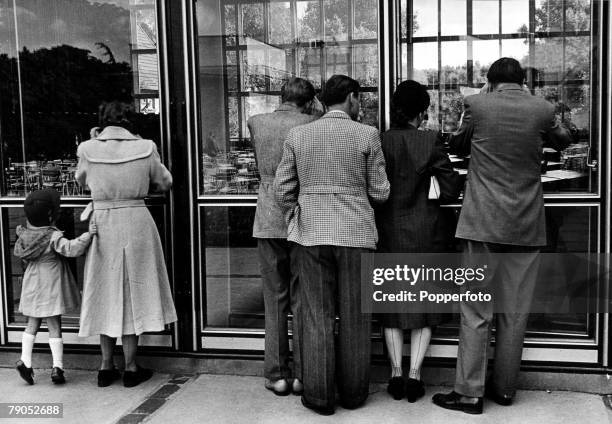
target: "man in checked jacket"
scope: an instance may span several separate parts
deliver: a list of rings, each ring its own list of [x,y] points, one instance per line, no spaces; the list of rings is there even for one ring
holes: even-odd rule
[[[375,250],[378,238],[371,202],[380,203],[387,201],[390,189],[385,170],[385,164],[378,129],[355,122],[360,110],[358,82],[344,75],[333,75],[325,85],[322,98],[329,110],[320,120],[291,129],[285,141],[283,156],[275,177],[275,196],[288,224],[288,240],[298,244],[299,294],[302,306],[299,312],[303,324],[303,405],[318,413],[328,415],[334,414],[336,375],[341,406],[351,409],[361,406],[368,396],[370,360],[370,316],[361,312],[360,287],[360,268],[361,254]],[[338,344],[334,344],[334,327],[336,314],[340,318]]]

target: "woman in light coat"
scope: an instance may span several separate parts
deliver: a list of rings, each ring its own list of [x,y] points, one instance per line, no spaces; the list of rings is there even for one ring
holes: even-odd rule
[[[155,144],[132,133],[127,129],[130,125],[131,105],[119,102],[109,102],[100,107],[100,132],[94,138],[79,145],[77,154],[79,159],[76,180],[91,190],[92,201],[90,218],[97,224],[98,236],[91,244],[86,260],[79,337],[100,335],[102,362],[98,376],[98,385],[103,388],[121,377],[112,360],[116,338],[121,337],[125,359],[124,386],[132,387],[150,378],[153,372],[140,367],[136,363],[138,336],[143,333],[161,331],[165,325],[177,321],[159,235],[155,223],[144,202],[151,186],[157,191],[168,191],[172,184],[172,176],[161,163]]]

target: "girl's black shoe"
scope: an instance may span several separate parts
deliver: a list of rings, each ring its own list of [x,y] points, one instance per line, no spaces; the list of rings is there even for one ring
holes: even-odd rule
[[[65,381],[64,372],[61,368],[57,367],[53,367],[51,375],[51,379],[54,384],[63,384],[67,381]]]
[[[145,381],[149,380],[153,375],[153,371],[149,369],[143,368],[138,366],[136,371],[131,371],[125,370],[123,375],[123,379],[124,387],[134,387]]]
[[[396,400],[401,400],[405,395],[405,385],[404,381],[402,377],[393,377],[389,380],[387,389],[388,393]]]
[[[33,368],[29,367],[31,368],[26,367],[23,361],[19,360],[16,364],[16,368],[20,375],[22,379],[26,381],[29,385],[33,385],[34,384],[33,377],[34,373]]]
[[[97,376],[98,383],[98,387],[106,387],[111,385],[115,381],[121,378],[120,372],[115,368],[111,369],[103,370],[98,370],[98,378]]]
[[[418,399],[424,396],[425,392],[423,380],[417,380],[410,377],[406,382],[406,395],[408,402],[413,403]]]

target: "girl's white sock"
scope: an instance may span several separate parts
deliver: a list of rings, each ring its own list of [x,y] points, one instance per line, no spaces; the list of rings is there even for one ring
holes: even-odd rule
[[[52,353],[53,363],[53,367],[57,367],[63,369],[63,338],[49,338],[49,345]]]
[[[28,333],[24,331],[22,338],[22,349],[21,360],[27,368],[32,368],[32,353],[36,336]]]

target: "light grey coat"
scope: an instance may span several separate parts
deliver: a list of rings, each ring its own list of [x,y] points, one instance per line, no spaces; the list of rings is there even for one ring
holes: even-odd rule
[[[80,184],[88,186],[91,191],[94,212],[91,217],[97,225],[98,233],[92,242],[86,258],[82,306],[79,335],[83,337],[102,334],[112,337],[164,330],[164,325],[176,321],[176,313],[172,298],[162,247],[156,225],[142,199],[148,194],[151,185],[162,191],[170,190],[172,178],[169,172],[161,163],[155,144],[150,140],[141,139],[120,127],[108,127],[96,138],[82,143],[78,149],[79,164],[76,177]]]
[[[300,113],[295,106],[288,104],[282,104],[275,112],[255,115],[248,120],[248,127],[254,144],[258,168],[261,178],[253,230],[253,237],[260,238],[287,238],[287,225],[284,220],[282,212],[275,199],[273,185],[276,170],[282,158],[284,141],[290,129],[296,126],[305,124],[317,120],[317,116]]]

